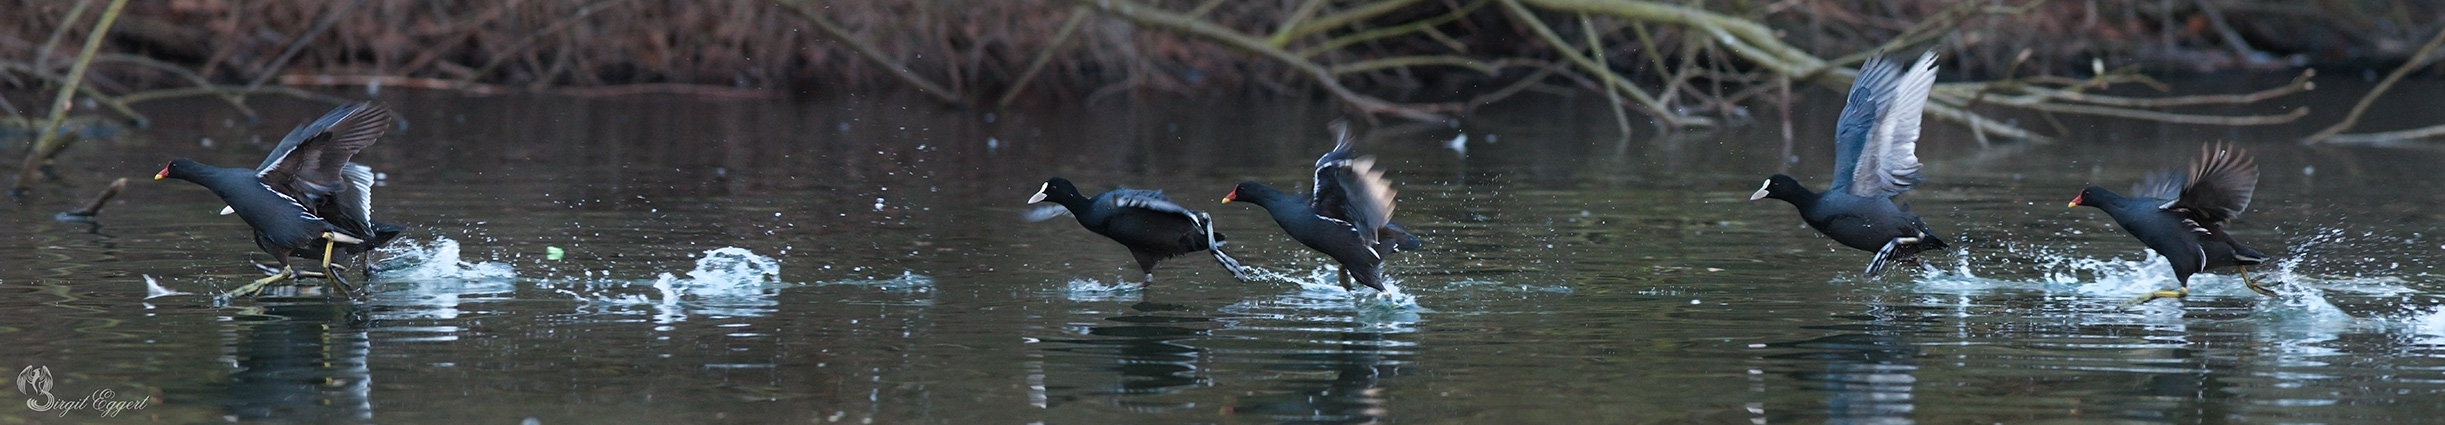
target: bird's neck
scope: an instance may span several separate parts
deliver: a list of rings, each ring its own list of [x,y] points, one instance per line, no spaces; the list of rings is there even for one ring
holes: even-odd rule
[[[1049,193],[1048,200],[1062,206],[1071,211],[1072,215],[1082,217],[1092,209],[1093,200],[1074,192]]]
[[[1278,192],[1257,195],[1249,201],[1268,210],[1269,214],[1279,223],[1286,224],[1303,220],[1312,220],[1316,214],[1312,207],[1295,196]]]
[[[1790,185],[1790,191],[1784,196],[1776,197],[1801,209],[1805,209],[1817,203],[1822,194],[1814,191],[1803,185],[1795,184]],[[1834,189],[1829,188],[1829,191]]]

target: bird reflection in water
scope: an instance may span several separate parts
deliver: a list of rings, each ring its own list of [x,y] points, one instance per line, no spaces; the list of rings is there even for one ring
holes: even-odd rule
[[[1381,422],[1389,412],[1385,405],[1383,380],[1411,373],[1406,360],[1412,352],[1406,349],[1388,349],[1403,343],[1389,339],[1384,333],[1342,332],[1333,348],[1301,351],[1281,356],[1283,361],[1266,366],[1265,370],[1285,377],[1274,384],[1275,392],[1238,399],[1230,408],[1231,413],[1265,415],[1286,424],[1356,424]]]
[[[1771,360],[1823,363],[1820,368],[1803,367],[1792,373],[1795,380],[1822,384],[1818,389],[1826,392],[1824,403],[1826,422],[1836,424],[1914,424],[1916,372],[1921,351],[1907,336],[1923,326],[1924,317],[1896,310],[1903,307],[1873,304],[1867,314],[1849,317],[1866,323],[1811,328],[1849,331],[1801,341],[1767,344],[1774,348],[1802,349],[1807,351],[1767,356]]]
[[[230,383],[222,402],[232,419],[312,423],[361,421],[372,419],[370,374],[366,360],[371,347],[367,332],[369,321],[366,308],[348,303],[328,303],[316,298],[298,303],[266,303],[239,317],[233,345],[236,370],[230,374]]]
[[[1221,324],[1210,317],[1164,314],[1194,310],[1187,306],[1141,301],[1129,307],[1135,313],[1104,319],[1109,323],[1070,331],[1085,334],[1078,338],[1046,339],[1058,345],[1050,350],[1053,364],[1083,361],[1095,363],[1073,366],[1117,375],[1095,375],[1101,382],[1090,384],[1057,384],[1036,377],[1030,385],[1043,388],[1044,405],[1052,406],[1083,399],[1111,397],[1113,403],[1138,411],[1161,411],[1194,406],[1154,404],[1122,398],[1131,395],[1160,394],[1174,389],[1198,385],[1208,381],[1200,369],[1200,350],[1185,341],[1202,337]]]
[[[1030,365],[1029,387],[1038,389],[1034,402],[1046,407],[1099,399],[1128,410],[1147,413],[1175,412],[1194,409],[1231,415],[1255,415],[1283,423],[1306,424],[1376,423],[1386,417],[1383,380],[1412,372],[1406,359],[1415,352],[1383,333],[1353,332],[1320,333],[1308,327],[1242,326],[1260,318],[1234,316],[1208,317],[1187,306],[1142,301],[1132,306],[1133,313],[1104,319],[1108,323],[1072,330],[1086,337],[1045,340],[1060,345],[1047,350],[1045,362]],[[1208,396],[1168,397],[1192,389],[1214,386],[1217,381],[1268,381],[1268,391],[1228,396],[1223,406],[1199,405]],[[1086,374],[1098,384],[1064,384],[1061,369],[1086,369],[1110,374]],[[1246,338],[1218,333],[1297,332],[1305,336]],[[1244,345],[1251,341],[1308,341],[1297,347]]]

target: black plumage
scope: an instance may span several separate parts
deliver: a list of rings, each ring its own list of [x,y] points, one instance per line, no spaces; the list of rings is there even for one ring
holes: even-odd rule
[[[1240,182],[1222,202],[1247,202],[1264,208],[1279,226],[1295,240],[1335,260],[1341,267],[1337,279],[1346,290],[1351,280],[1383,292],[1381,266],[1392,253],[1419,249],[1421,242],[1403,227],[1390,221],[1395,193],[1372,157],[1357,157],[1352,151],[1354,143],[1345,122],[1336,121],[1333,126],[1337,139],[1336,147],[1316,161],[1314,191],[1306,200],[1255,181]]]
[[[297,271],[287,263],[290,257],[321,259],[325,275],[347,285],[329,265],[333,262],[357,256],[397,237],[404,229],[394,224],[376,221],[371,218],[371,188],[374,176],[369,167],[349,162],[353,155],[377,140],[394,122],[388,110],[373,104],[350,104],[338,108],[288,134],[256,169],[218,167],[182,158],[173,160],[154,177],[186,180],[208,188],[228,205],[223,214],[236,214],[253,228],[257,245],[281,264],[280,272],[231,293],[235,295],[250,293],[264,285],[297,276]]]
[[[2238,266],[2247,287],[2264,295],[2276,295],[2248,278],[2246,267],[2270,260],[2267,255],[2234,239],[2224,228],[2231,219],[2248,209],[2259,173],[2249,153],[2225,143],[2205,145],[2201,155],[2185,170],[2165,169],[2150,174],[2131,188],[2132,196],[2121,195],[2100,186],[2090,185],[2071,201],[2068,207],[2091,206],[2104,211],[2125,231],[2168,260],[2181,287],[2176,291],[2156,291],[2132,301],[2136,304],[2159,298],[2178,298],[2186,296],[2189,276],[2203,271]]]
[[[1878,277],[1889,263],[1916,262],[1918,253],[1944,248],[1948,245],[1916,215],[1891,199],[1914,188],[1923,178],[1915,151],[1923,109],[1934,79],[1934,54],[1926,53],[1905,73],[1882,55],[1863,64],[1837,124],[1834,182],[1825,193],[1814,192],[1790,176],[1779,174],[1771,176],[1749,199],[1780,199],[1795,206],[1808,226],[1846,246],[1876,253],[1862,273],[1869,278]]]
[[[1051,201],[1059,205],[1030,215],[1030,220],[1044,220],[1063,213],[1074,216],[1084,228],[1121,244],[1129,249],[1145,277],[1144,286],[1154,282],[1154,268],[1161,260],[1202,251],[1211,252],[1218,262],[1236,277],[1245,278],[1238,263],[1220,249],[1228,238],[1213,230],[1210,215],[1204,212],[1186,209],[1171,201],[1158,190],[1115,189],[1090,198],[1080,193],[1071,181],[1055,176],[1046,181],[1029,200],[1030,204]]]

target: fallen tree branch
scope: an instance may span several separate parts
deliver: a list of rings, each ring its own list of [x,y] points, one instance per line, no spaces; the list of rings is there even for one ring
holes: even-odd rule
[[[1400,56],[1346,63],[1330,67],[1331,72],[1337,75],[1366,72],[1392,68],[1402,68],[1424,66],[1449,66],[1466,68],[1490,75],[1498,74],[1503,67],[1514,66],[1536,65],[1535,61],[1515,60],[1507,59],[1503,60],[1487,61],[1464,56],[1450,55],[1432,55],[1428,56]]]
[[[807,21],[816,25],[821,32],[851,47],[861,55],[891,71],[892,74],[923,92],[944,102],[957,105],[965,103],[959,94],[918,75],[904,64],[893,59],[879,48],[851,34],[844,28],[822,14],[818,8],[804,0],[774,0],[779,4],[794,12]]]
[[[1517,0],[1500,0],[1505,9],[1515,19],[1550,44],[1570,62],[1578,65],[1582,71],[1594,75],[1600,83],[1600,89],[1627,95],[1639,104],[1648,114],[1664,121],[1672,127],[1711,125],[1710,121],[1700,118],[1681,116],[1664,107],[1656,97],[1633,85],[1605,65],[1583,54],[1570,43],[1565,41]]]
[[[128,0],[112,0],[98,20],[74,63],[57,95],[49,118],[39,130],[35,142],[27,152],[10,193],[21,198],[29,189],[38,172],[39,166],[64,148],[64,144],[55,139],[58,127],[65,118],[86,72],[109,30],[120,15]]]
[[[454,91],[467,94],[486,96],[520,92],[537,92],[584,97],[602,97],[647,94],[671,94],[741,98],[774,98],[780,95],[769,90],[708,85],[667,83],[637,84],[590,87],[570,87],[541,90],[533,90],[455,80],[413,77],[348,75],[288,75],[281,79],[282,84],[293,86],[392,86],[434,90]],[[285,91],[266,89],[278,93],[320,100],[335,98],[284,87]]]
[[[1448,119],[1438,113],[1459,110],[1460,104],[1439,104],[1419,105],[1394,103],[1358,93],[1339,83],[1331,70],[1292,53],[1271,46],[1263,40],[1214,23],[1140,4],[1130,0],[1071,0],[1078,4],[1095,7],[1104,12],[1136,23],[1180,32],[1279,61],[1308,76],[1334,96],[1367,114],[1388,114],[1421,121],[1443,121]]]
[[[2425,43],[2411,59],[2393,71],[2373,89],[2361,98],[2341,121],[2303,139],[2302,144],[2315,144],[2333,137],[2354,126],[2361,117],[2377,98],[2389,90],[2404,77],[2414,71],[2425,67],[2434,59],[2441,47],[2445,47],[2445,28],[2441,28],[2432,38]],[[2365,139],[2373,136],[2363,136],[2355,139]]]
[[[1078,27],[1091,12],[1084,6],[1073,6],[1070,15],[1058,30],[1051,43],[1038,53],[1025,70],[1014,81],[1013,86],[997,101],[996,105],[1006,107],[1015,101],[1019,94],[1023,93],[1033,79],[1053,58],[1055,53],[1062,49],[1073,36]]]
[[[1440,15],[1430,18],[1387,27],[1373,29],[1333,38],[1297,51],[1298,57],[1311,58],[1323,53],[1374,40],[1421,32],[1426,33],[1432,36],[1438,34],[1432,29],[1436,26],[1460,20],[1484,5],[1487,2],[1482,0],[1473,2]]]
[[[1269,44],[1278,48],[1297,38],[1371,18],[1402,9],[1424,0],[1390,0],[1366,4],[1351,10],[1312,19],[1294,26],[1287,26],[1268,40]]]
[[[2136,109],[2102,106],[2037,102],[2017,103],[1998,100],[1989,102],[2041,111],[2126,118],[2181,124],[2194,124],[2240,126],[2282,124],[2294,121],[2306,115],[2309,108],[2305,107],[2292,108],[2291,112],[2276,115],[2220,116],[2171,113]]]
[[[2089,94],[2083,92],[2023,86],[2011,88],[2031,94],[2027,101],[2033,102],[2051,99],[2088,103],[2109,106],[2137,108],[2155,108],[2189,106],[2213,104],[2247,104],[2315,89],[2315,84],[2310,80],[2316,75],[2313,68],[2305,72],[2288,84],[2247,94],[2201,95],[2155,98],[2139,98]]]

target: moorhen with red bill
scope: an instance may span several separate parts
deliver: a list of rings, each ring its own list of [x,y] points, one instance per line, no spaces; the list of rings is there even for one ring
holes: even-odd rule
[[[1863,272],[1865,278],[1877,278],[1888,264],[1918,261],[1917,254],[1947,247],[1946,243],[1905,206],[1895,204],[1892,198],[1910,190],[1924,178],[1914,148],[1920,134],[1922,113],[1935,77],[1934,53],[1928,51],[1905,74],[1890,59],[1879,54],[1862,66],[1837,124],[1834,183],[1823,193],[1814,192],[1786,174],[1772,175],[1749,199],[1779,199],[1794,205],[1807,225],[1845,246],[1876,253]]]
[[[1390,221],[1395,193],[1372,157],[1353,157],[1354,140],[1343,120],[1331,124],[1337,138],[1336,147],[1315,162],[1314,193],[1304,200],[1256,181],[1241,182],[1223,199],[1222,203],[1245,202],[1264,208],[1277,224],[1296,241],[1329,257],[1341,265],[1336,281],[1347,291],[1352,280],[1381,292],[1386,290],[1382,283],[1382,264],[1392,253],[1417,250],[1422,242],[1403,227]]]
[[[2227,143],[2203,145],[2201,156],[2193,161],[2186,173],[2170,168],[2151,173],[2131,188],[2132,195],[2127,197],[2096,185],[2087,186],[2067,207],[2092,206],[2104,211],[2125,231],[2168,260],[2181,287],[2174,291],[2154,291],[2127,303],[2133,305],[2161,298],[2182,298],[2187,295],[2188,277],[2201,271],[2229,267],[2238,268],[2246,287],[2265,296],[2277,296],[2274,292],[2250,280],[2246,266],[2263,264],[2270,257],[2239,242],[2223,229],[2231,219],[2246,210],[2252,198],[2259,173],[2250,154]]]
[[[181,157],[170,162],[154,177],[186,180],[210,189],[228,205],[223,214],[235,213],[253,229],[257,245],[280,263],[280,269],[269,276],[229,292],[227,296],[241,296],[256,292],[264,286],[303,275],[289,264],[289,257],[320,258],[323,276],[331,279],[347,292],[356,293],[332,266],[335,259],[343,260],[370,250],[399,236],[402,227],[372,220],[370,210],[373,172],[366,166],[349,162],[355,153],[376,141],[394,122],[388,109],[364,103],[342,106],[313,121],[290,132],[256,169],[217,167]]]
[[[1039,209],[1029,214],[1029,221],[1040,221],[1064,214],[1073,215],[1084,228],[1121,244],[1130,250],[1145,276],[1141,286],[1151,285],[1154,280],[1154,267],[1161,260],[1200,251],[1209,251],[1222,266],[1237,278],[1246,279],[1238,262],[1221,251],[1226,239],[1222,233],[1214,232],[1210,215],[1205,212],[1185,209],[1155,190],[1115,189],[1090,198],[1081,194],[1069,179],[1055,177],[1047,180],[1028,201],[1029,205],[1052,200],[1057,205]]]

